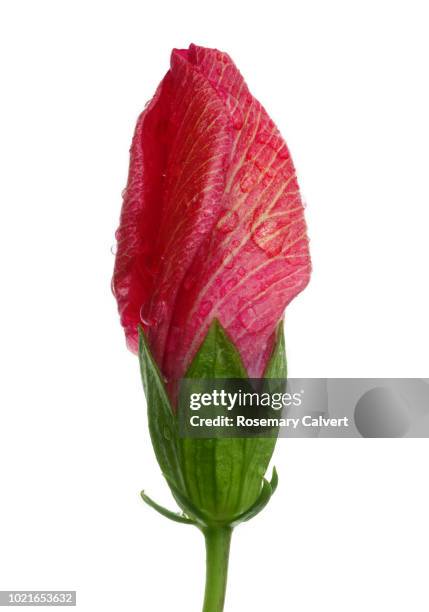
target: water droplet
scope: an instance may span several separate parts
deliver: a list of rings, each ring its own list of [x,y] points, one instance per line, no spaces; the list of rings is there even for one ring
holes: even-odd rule
[[[166,427],[164,427],[163,432],[163,434],[166,440],[170,440],[172,439],[172,435],[170,429]]]
[[[208,218],[208,219],[212,218],[214,214],[214,210],[212,206],[205,206],[203,210],[203,217]],[[203,229],[202,228],[201,233],[205,233],[205,230]],[[195,207],[197,208],[201,205],[199,204]]]
[[[236,97],[226,90],[223,91],[224,95],[223,97],[225,105],[230,114],[231,120],[232,125],[234,129],[239,130],[243,127],[244,121],[243,112],[242,114],[241,106]]]
[[[289,156],[289,152],[285,144],[280,149],[278,153],[280,159],[287,159]]]
[[[198,314],[202,317],[206,316],[210,311],[212,307],[212,302],[207,300],[205,301],[203,301],[200,306],[198,312]]]
[[[111,253],[111,254],[115,256],[117,253],[117,244],[113,244],[110,249]]]
[[[241,119],[233,119],[233,128],[237,130],[241,130],[243,126],[243,120]]]
[[[243,116],[241,110],[238,108],[233,111],[232,116],[232,122],[233,128],[237,130],[241,130],[243,126],[244,122]]]
[[[279,152],[282,147],[285,146],[283,141],[278,132],[274,134],[273,133],[269,142],[269,147],[273,150],[277,152]]]
[[[144,326],[149,327],[158,324],[162,321],[165,316],[167,305],[164,300],[159,300],[153,307],[151,302],[148,302],[141,307],[140,312],[140,319]]]
[[[147,309],[147,304],[146,304],[141,307],[140,312],[140,320],[142,324],[146,327],[151,327],[154,323],[154,319],[147,314],[148,307]]]
[[[256,227],[252,234],[252,239],[256,245],[266,253],[269,257],[273,257],[277,255],[281,252],[285,237],[282,232],[276,233],[279,228],[278,223],[273,219],[269,219]]]
[[[268,142],[271,136],[268,132],[261,131],[263,132],[259,132],[256,137],[256,142],[258,142],[260,144],[264,144]]]
[[[233,267],[233,260],[232,251],[228,249],[225,252],[222,256],[223,266],[227,269],[232,269]]]
[[[247,193],[250,192],[255,182],[254,178],[250,175],[245,175],[241,181],[240,184],[240,188],[243,193]]]
[[[255,309],[250,305],[240,312],[238,316],[240,322],[247,331],[251,331],[252,327],[257,315]]]
[[[237,211],[228,211],[225,215],[220,221],[218,225],[218,228],[221,232],[228,233],[234,230],[237,226],[239,222],[239,217]]]
[[[304,261],[303,255],[297,254],[289,254],[291,255],[286,255],[285,259],[287,264],[294,267],[301,265]]]
[[[257,184],[261,177],[261,172],[253,161],[247,163],[244,167],[241,174],[240,179],[240,188],[242,192],[246,193],[251,191]]]
[[[220,294],[221,292],[221,297],[223,297],[233,289],[237,283],[237,279],[233,278],[232,278],[228,280],[222,288]]]

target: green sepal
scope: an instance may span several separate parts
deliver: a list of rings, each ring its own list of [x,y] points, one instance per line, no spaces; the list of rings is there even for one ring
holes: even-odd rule
[[[271,481],[268,481],[264,478],[261,492],[258,498],[251,508],[250,508],[240,516],[234,520],[231,526],[234,527],[241,523],[249,520],[261,512],[269,502],[278,485],[278,475],[275,467],[273,467]]]
[[[207,333],[205,338],[195,356],[185,375],[186,378],[202,379],[206,378],[211,379],[217,378],[221,379],[230,378],[247,378],[248,374],[242,362],[241,356],[235,346],[218,320],[214,319]]]
[[[189,500],[213,523],[229,523],[234,522],[257,503],[263,488],[263,477],[268,467],[276,442],[276,438],[261,437],[221,438],[206,439],[182,438],[179,442],[183,473]],[[184,377],[192,379],[201,379],[248,378],[247,374],[238,351],[219,322],[214,320],[206,336]],[[284,349],[283,326],[280,324],[272,353],[263,378],[284,378],[286,373],[286,363]]]
[[[283,321],[281,321],[276,332],[276,337],[273,350],[269,361],[266,367],[263,377],[267,379],[273,378],[274,379],[287,379],[287,366]]]
[[[185,495],[170,482],[169,481],[169,486],[174,498],[179,506],[185,512],[187,516],[192,517],[194,524],[202,528],[207,526],[211,522],[209,517],[202,511],[195,506],[191,502],[186,495]]]
[[[179,456],[178,437],[178,424],[173,412],[162,375],[152,355],[145,335],[141,326],[139,326],[139,352],[140,370],[146,398],[149,430],[157,461],[166,479],[177,487],[183,489],[184,485],[182,470]]]
[[[142,490],[140,494],[144,502],[160,514],[169,519],[176,522],[187,524],[196,525],[195,521],[182,514],[175,512],[169,510],[160,505],[153,500]]]

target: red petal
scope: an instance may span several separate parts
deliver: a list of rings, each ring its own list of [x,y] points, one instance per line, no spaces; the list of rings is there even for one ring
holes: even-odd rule
[[[309,281],[310,263],[303,209],[293,164],[286,146],[277,129],[259,102],[252,97],[236,67],[227,55],[220,52],[191,45],[189,51],[173,51],[170,69],[149,106],[139,119],[131,151],[130,175],[125,195],[118,237],[118,249],[114,278],[114,289],[129,343],[135,349],[138,322],[144,322],[156,358],[166,378],[178,380],[190,362],[214,317],[218,318],[236,344],[251,376],[261,376],[272,345],[273,333],[287,304]]]

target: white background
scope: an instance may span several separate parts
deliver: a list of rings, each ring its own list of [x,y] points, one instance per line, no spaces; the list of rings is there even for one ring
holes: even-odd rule
[[[228,51],[285,136],[295,160],[307,208],[314,271],[310,287],[289,307],[286,322],[290,376],[428,376],[428,157],[429,125],[427,3],[414,1],[234,1],[32,1],[9,0],[1,3],[0,29],[1,85],[1,325],[0,552],[0,589],[77,589],[80,611],[199,611],[203,586],[203,540],[197,530],[166,521],[145,507],[137,495],[142,488],[174,507],[152,456],[136,357],[127,352],[110,288],[113,259],[111,252],[127,171],[129,145],[136,117],[168,67],[170,48],[196,43]],[[428,440],[279,440],[275,458],[281,480],[278,492],[262,515],[236,530],[232,551],[226,611],[373,612],[381,610],[427,612],[428,608]]]

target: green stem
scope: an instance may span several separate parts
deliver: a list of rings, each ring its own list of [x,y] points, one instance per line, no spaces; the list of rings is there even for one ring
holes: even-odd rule
[[[209,527],[203,530],[204,533],[206,546],[206,582],[203,608],[203,612],[223,612],[227,580],[228,563],[232,528],[227,526],[220,526],[218,527]]]

